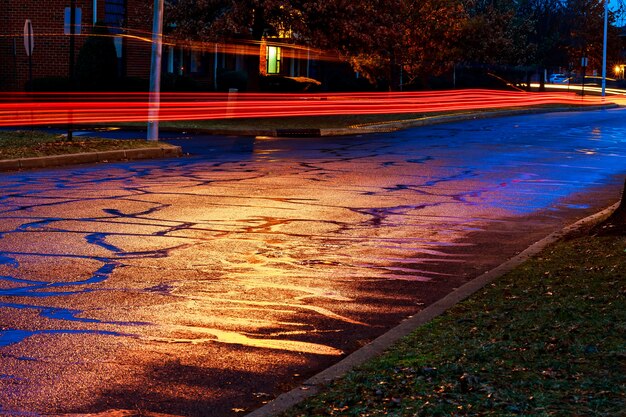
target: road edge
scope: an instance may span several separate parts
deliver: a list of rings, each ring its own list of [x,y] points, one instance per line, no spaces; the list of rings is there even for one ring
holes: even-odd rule
[[[572,223],[534,243],[515,256],[496,267],[480,275],[414,315],[406,319],[396,326],[363,347],[352,353],[336,364],[318,373],[290,391],[282,394],[270,402],[244,416],[245,417],[272,417],[285,411],[320,392],[327,385],[331,382],[342,377],[355,368],[380,355],[401,339],[467,298],[537,254],[553,243],[586,227],[595,225],[609,217],[621,204],[622,200],[596,213]]]
[[[577,107],[537,108],[524,108],[478,112],[472,112],[464,114],[435,116],[416,119],[402,120],[389,123],[371,124],[366,126],[351,128],[352,134],[359,133],[386,133],[394,131],[417,127],[474,120],[523,115],[582,111],[592,111],[605,110],[619,108],[619,105],[613,103],[602,105],[593,105]],[[331,129],[327,129],[321,132],[321,136],[327,136],[332,135]],[[340,134],[348,134],[346,133],[337,133]]]
[[[182,147],[163,143],[156,147],[129,149],[94,152],[54,155],[49,156],[3,160],[0,160],[0,171],[18,171],[28,169],[46,168],[80,164],[111,162],[116,161],[167,158],[173,158],[182,156]]]

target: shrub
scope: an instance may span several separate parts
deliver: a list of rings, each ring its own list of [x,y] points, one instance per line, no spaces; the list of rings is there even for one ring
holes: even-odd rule
[[[328,80],[327,86],[329,91],[355,92],[374,91],[375,88],[366,78],[362,77],[357,78],[353,73],[333,73]]]
[[[137,77],[123,77],[118,80],[116,86],[116,90],[122,91],[133,92],[147,92],[149,89],[149,85],[150,83],[148,79]]]
[[[239,91],[246,91],[248,83],[248,74],[243,71],[226,71],[218,73],[217,80],[217,87],[219,91],[227,91],[233,87]]]
[[[262,91],[283,92],[314,92],[320,90],[321,83],[315,79],[304,77],[290,77],[278,75],[266,75],[260,77],[260,88]]]
[[[39,92],[62,92],[70,90],[70,83],[69,78],[65,77],[44,77],[40,78],[36,78],[32,80],[32,91]],[[28,81],[26,84],[26,91],[30,91],[31,84]]]
[[[190,92],[202,90],[206,89],[197,81],[190,76],[174,74],[171,73],[161,74],[161,91],[183,91]]]
[[[80,50],[77,60],[75,70],[75,77],[78,88],[82,90],[105,90],[111,88],[115,83],[118,77],[118,62],[116,50],[113,39],[110,33],[103,23],[99,22],[92,27],[92,34],[88,37]]]

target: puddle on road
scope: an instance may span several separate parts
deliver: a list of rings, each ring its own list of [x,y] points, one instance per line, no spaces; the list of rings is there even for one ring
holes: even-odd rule
[[[133,335],[116,332],[100,330],[84,330],[68,329],[58,330],[54,329],[44,330],[32,330],[34,331],[11,329],[0,330],[0,348],[19,343],[30,337],[41,335],[48,335],[71,334],[78,335],[93,334],[111,336],[123,336],[128,337]]]

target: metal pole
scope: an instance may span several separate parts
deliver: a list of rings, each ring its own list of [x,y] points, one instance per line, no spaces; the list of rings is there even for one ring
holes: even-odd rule
[[[456,64],[454,64],[453,67],[453,89],[456,89]]]
[[[14,79],[16,84],[15,84],[17,87],[18,83],[18,77],[19,71],[18,73],[17,53],[17,42],[15,36],[13,39],[13,47],[14,67]]]
[[[29,62],[29,91],[32,92],[34,91],[33,80],[33,68],[32,53],[33,55],[32,48],[33,50],[32,44],[33,40],[31,36],[30,37],[30,33],[33,33],[31,23],[29,22],[28,48],[29,54],[28,52]]]
[[[150,82],[149,105],[149,113],[147,133],[147,140],[152,141],[158,141],[158,122],[160,102],[161,61],[162,55],[162,37],[164,0],[154,0],[154,7],[152,46],[151,73]]]
[[[306,77],[309,78],[310,76],[310,49],[311,48],[307,47],[307,56],[306,73]]]
[[[70,90],[74,90],[74,84],[75,79],[74,74],[75,46],[75,31],[76,9],[76,0],[72,0],[70,8],[70,17],[69,28],[70,32],[69,47],[69,63],[68,68]],[[73,115],[70,109],[69,115],[67,141],[73,141]]]
[[[71,0],[69,29],[70,33],[69,45],[69,58],[68,73],[70,81],[73,87],[74,73],[74,66],[75,44],[75,31],[76,9],[76,0]]]
[[[606,72],[607,50],[607,39],[608,17],[608,0],[605,0],[604,3],[605,8],[604,9],[604,25],[603,50],[602,73],[602,94],[601,92],[602,97],[605,97],[606,83]]]
[[[585,86],[586,68],[586,63],[582,68],[582,81],[581,96],[584,96],[585,90]],[[586,59],[585,57],[584,59]]]
[[[213,78],[213,82],[214,90],[216,90],[217,92],[218,86],[217,81],[218,61],[218,46],[217,42],[215,42],[214,49],[214,57]]]

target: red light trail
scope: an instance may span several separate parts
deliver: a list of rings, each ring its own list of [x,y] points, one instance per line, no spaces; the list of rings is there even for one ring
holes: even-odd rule
[[[582,96],[566,92],[541,93],[511,92],[487,90],[457,90],[450,91],[386,93],[278,94],[238,93],[162,93],[159,114],[159,121],[224,119],[229,118],[267,118],[271,117],[424,113],[551,105],[594,105],[609,104],[613,102],[596,96]],[[106,123],[143,122],[148,120],[148,93],[22,93],[18,94],[0,94],[0,127],[33,126]]]

